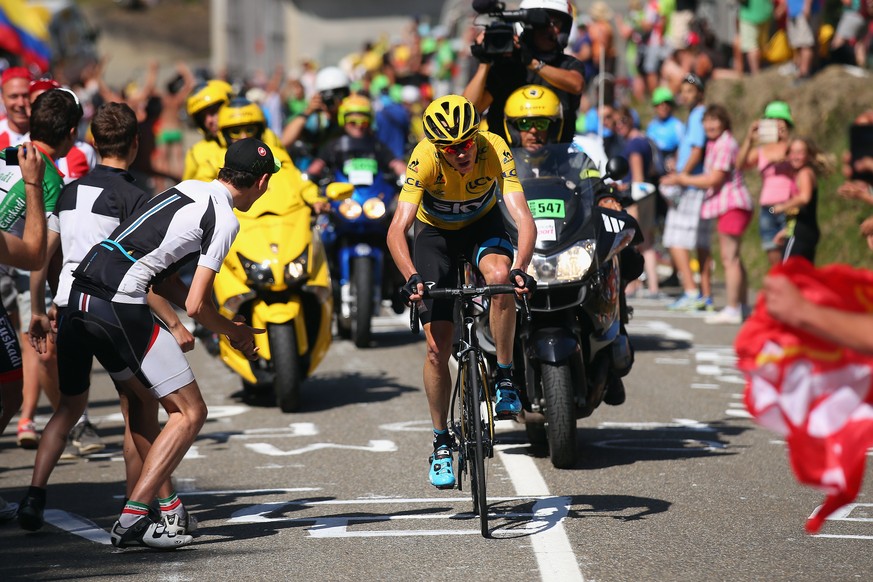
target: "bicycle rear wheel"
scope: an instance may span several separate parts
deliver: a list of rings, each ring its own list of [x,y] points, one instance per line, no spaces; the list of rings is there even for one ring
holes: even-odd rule
[[[485,444],[487,425],[482,422],[481,409],[482,379],[480,375],[478,363],[473,356],[467,358],[466,367],[465,405],[469,421],[468,426],[471,430],[468,441],[468,449],[472,449],[470,463],[471,491],[473,502],[473,511],[479,515],[481,532],[484,537],[488,537],[488,515],[487,490],[485,464]]]

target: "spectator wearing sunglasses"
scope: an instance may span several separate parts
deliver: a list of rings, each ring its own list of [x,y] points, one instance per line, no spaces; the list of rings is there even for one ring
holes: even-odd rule
[[[338,120],[343,129],[342,135],[329,141],[320,150],[316,159],[315,158],[306,170],[311,180],[323,177],[327,180],[332,180],[334,171],[344,171],[345,162],[355,159],[371,159],[376,160],[379,172],[392,174],[399,176],[405,174],[406,166],[404,161],[395,157],[389,148],[375,136],[372,125],[374,114],[370,99],[362,95],[350,95],[341,102],[338,111]]]

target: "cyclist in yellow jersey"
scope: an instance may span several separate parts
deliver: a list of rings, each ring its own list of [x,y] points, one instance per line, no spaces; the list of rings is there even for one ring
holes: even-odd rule
[[[456,94],[436,99],[425,111],[422,118],[426,138],[416,146],[407,165],[406,179],[388,234],[387,242],[394,260],[407,282],[402,291],[409,301],[421,302],[420,317],[426,337],[427,355],[424,365],[424,383],[434,430],[434,451],[430,458],[430,482],[439,489],[446,489],[456,485],[452,465],[452,440],[446,429],[450,402],[451,382],[448,364],[453,336],[452,300],[421,300],[425,284],[447,287],[456,286],[458,257],[462,255],[480,271],[487,284],[515,284],[519,295],[533,293],[536,283],[526,272],[534,247],[536,228],[516,174],[515,165],[507,143],[497,135],[479,130],[479,115],[468,100]],[[512,296],[498,295],[491,298],[490,324],[495,341],[498,362],[495,412],[498,419],[515,417],[522,409],[519,394],[512,382],[512,354],[515,329],[515,304]],[[498,187],[518,231],[518,252],[516,256],[497,204]],[[414,225],[414,258],[410,252],[405,233]]]

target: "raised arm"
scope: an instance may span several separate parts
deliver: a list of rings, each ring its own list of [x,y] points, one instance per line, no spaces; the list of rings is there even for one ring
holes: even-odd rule
[[[25,189],[25,226],[22,238],[3,232],[0,244],[0,262],[12,266],[28,270],[41,269],[46,261],[46,231],[45,206],[43,198],[43,177],[45,169],[45,161],[31,142],[25,142],[18,152],[20,166]]]

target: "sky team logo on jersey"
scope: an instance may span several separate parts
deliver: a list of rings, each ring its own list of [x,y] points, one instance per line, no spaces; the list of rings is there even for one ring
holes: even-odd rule
[[[410,171],[417,173],[418,173],[419,160],[417,159],[413,159],[415,160],[411,160],[407,167]]]
[[[491,182],[490,188],[478,197],[466,200],[447,200],[438,198],[429,192],[425,191],[422,201],[422,205],[427,213],[443,220],[451,222],[470,219],[489,207],[494,198],[496,189],[496,182]]]

